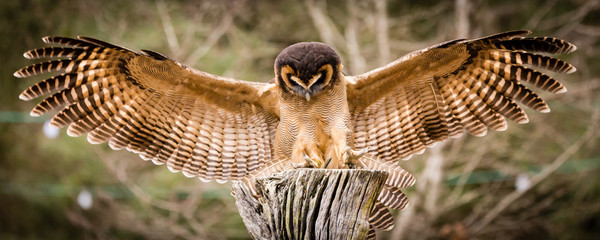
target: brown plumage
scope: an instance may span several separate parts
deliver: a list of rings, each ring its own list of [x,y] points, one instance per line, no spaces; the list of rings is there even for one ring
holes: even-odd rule
[[[523,85],[524,81],[549,92],[558,93],[566,91],[563,85],[549,76],[527,67],[534,66],[561,73],[571,73],[576,69],[564,61],[531,52],[568,53],[575,50],[575,46],[559,39],[544,37],[524,37],[529,31],[513,31],[473,40],[454,40],[409,54],[385,66],[357,76],[344,76],[342,62],[334,50],[322,43],[299,43],[284,49],[275,61],[275,81],[271,83],[255,83],[218,76],[190,68],[153,51],[143,50],[139,53],[92,38],[44,37],[44,42],[61,46],[30,50],[23,55],[28,59],[52,58],[56,59],[26,67],[13,74],[21,78],[48,72],[60,73],[28,88],[19,97],[24,100],[31,100],[40,96],[51,94],[30,112],[34,117],[58,109],[50,124],[60,127],[68,126],[68,135],[77,136],[87,133],[90,143],[108,142],[113,149],[127,149],[156,164],[165,164],[173,172],[182,171],[186,176],[219,181],[236,180],[248,181],[254,177],[301,166],[323,167],[340,168],[351,166],[389,171],[390,176],[374,210],[373,227],[387,229],[393,227],[392,216],[380,206],[403,208],[407,205],[406,196],[398,189],[412,186],[414,178],[396,164],[396,160],[420,153],[436,142],[461,135],[464,130],[476,136],[484,135],[488,128],[502,131],[507,127],[505,117],[522,124],[529,120],[517,101],[537,111],[546,112],[550,109],[537,94]]]

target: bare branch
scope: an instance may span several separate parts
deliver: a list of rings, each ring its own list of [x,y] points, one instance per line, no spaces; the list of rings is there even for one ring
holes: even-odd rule
[[[313,24],[318,31],[323,42],[331,46],[337,47],[344,46],[344,38],[340,32],[335,26],[332,22],[325,14],[322,9],[317,6],[313,0],[306,0],[305,4],[311,17]]]
[[[455,4],[456,32],[456,37],[459,38],[465,38],[469,37],[470,27],[469,16],[471,5],[469,1],[470,0],[455,0]]]
[[[579,24],[575,30],[576,32],[587,35],[596,37],[600,37],[600,27],[596,26],[592,26],[588,25]]]
[[[558,1],[559,0],[550,0],[552,1],[547,1],[543,4],[533,13],[528,21],[525,25],[525,29],[536,29],[542,19],[554,6]]]
[[[379,56],[379,65],[383,66],[388,63],[391,59],[390,54],[390,49],[388,29],[387,0],[375,0],[376,16],[376,37],[378,46]]]
[[[219,24],[210,34],[203,44],[200,46],[193,52],[188,56],[184,62],[188,64],[194,64],[208,52],[218,41],[226,32],[228,28],[232,25],[233,21],[233,15],[231,12],[227,12]]]
[[[442,185],[442,179],[444,175],[442,169],[443,169],[444,157],[442,153],[442,149],[446,142],[441,142],[434,147],[429,149],[430,154],[426,161],[425,169],[420,179],[426,183],[426,187],[421,189],[423,190],[427,189],[424,206],[426,211],[430,214],[434,215],[437,211],[437,204],[440,192]]]
[[[362,56],[360,52],[360,47],[358,42],[357,29],[357,19],[358,11],[355,0],[348,0],[347,4],[349,11],[349,15],[345,33],[346,41],[346,46],[348,50],[349,57],[350,63],[350,74],[363,73],[366,69],[366,65],[365,60]]]
[[[143,203],[166,210],[171,211],[178,211],[179,209],[176,204],[169,201],[165,201],[151,196],[143,190],[140,186],[129,179],[126,172],[127,168],[122,165],[124,161],[119,161],[114,159],[111,154],[107,154],[99,148],[93,147],[95,152],[100,158],[105,160],[106,165],[111,172],[115,175],[120,182],[124,185]]]
[[[595,110],[591,117],[589,126],[584,134],[582,134],[580,138],[571,145],[549,165],[542,170],[542,171],[531,178],[531,184],[529,189],[534,187],[552,174],[565,162],[574,154],[592,137],[597,133],[597,128],[600,121],[600,109],[595,109]],[[470,229],[474,232],[478,232],[480,231],[491,222],[504,210],[512,203],[528,191],[519,191],[515,190],[509,194],[496,204],[481,220],[476,222]]]
[[[490,145],[486,144],[477,149],[475,153],[470,157],[466,164],[463,168],[461,176],[458,180],[456,185],[445,202],[447,203],[445,209],[450,208],[450,205],[455,204],[461,196],[463,192],[464,187],[472,173],[481,161],[482,157],[485,153],[489,151]]]
[[[569,20],[566,25],[565,25],[556,32],[557,36],[563,36],[572,31],[579,26],[584,17],[594,10],[600,8],[600,1],[596,0],[597,1],[588,1],[579,8],[575,13]]]
[[[401,211],[400,217],[397,222],[391,233],[390,239],[404,239],[407,229],[413,224],[413,220],[416,212],[416,208],[422,200],[421,196],[411,196],[410,203],[406,208]]]
[[[180,54],[180,48],[178,40],[169,14],[167,9],[167,5],[165,4],[163,0],[156,0],[155,4],[163,26],[163,30],[165,34],[170,50],[177,56]]]

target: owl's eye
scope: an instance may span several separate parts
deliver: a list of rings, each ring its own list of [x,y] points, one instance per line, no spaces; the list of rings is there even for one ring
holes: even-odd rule
[[[291,66],[287,65],[286,65],[281,68],[280,75],[281,80],[284,85],[288,87],[286,88],[292,89],[295,87],[299,86],[299,84],[293,79],[295,76],[295,72],[296,72]]]
[[[333,76],[333,69],[331,64],[327,64],[320,67],[319,72],[319,73],[321,76],[315,81],[320,83],[324,86],[328,85],[331,80],[331,79]]]
[[[324,82],[326,77],[327,77],[327,74],[325,70],[321,71],[320,70],[320,75],[319,79],[317,79],[316,83],[320,82]]]
[[[289,83],[293,86],[298,86],[298,83],[297,82],[293,80],[291,72],[290,74],[289,72],[286,76],[287,79]]]

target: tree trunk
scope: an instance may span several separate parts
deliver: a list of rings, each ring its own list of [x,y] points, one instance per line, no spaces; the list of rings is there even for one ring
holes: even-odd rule
[[[366,239],[369,229],[369,217],[374,204],[389,174],[381,171],[375,171],[348,169],[296,169],[272,175],[271,177],[257,179],[256,184],[258,199],[254,196],[245,184],[236,182],[233,186],[233,193],[236,199],[236,206],[251,236],[256,239]]]

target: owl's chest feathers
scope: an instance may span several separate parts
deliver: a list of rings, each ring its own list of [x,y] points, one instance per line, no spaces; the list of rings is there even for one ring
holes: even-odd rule
[[[291,122],[296,124],[300,128],[307,131],[328,130],[340,121],[347,122],[349,115],[346,93],[343,89],[337,87],[326,90],[321,94],[315,96],[308,101],[302,98],[288,99],[283,100],[281,104],[281,117],[282,122]]]
[[[320,155],[319,158],[325,158],[329,155],[334,154],[331,149],[335,145],[346,146],[349,133],[349,111],[346,94],[344,86],[340,84],[342,87],[329,89],[322,93],[307,101],[301,98],[292,99],[281,98],[283,99],[280,106],[280,125],[278,130],[276,144],[280,157],[290,157],[296,161],[300,161],[298,158],[304,153],[313,151],[313,154]]]

